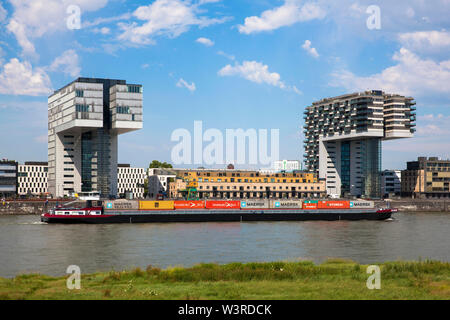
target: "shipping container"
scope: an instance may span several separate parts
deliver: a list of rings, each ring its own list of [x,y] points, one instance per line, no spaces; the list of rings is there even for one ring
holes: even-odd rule
[[[319,201],[318,204],[318,209],[346,209],[350,208],[350,202],[348,201]]]
[[[204,209],[205,207],[205,202],[203,201],[174,201],[174,208],[179,210],[196,209]]]
[[[317,204],[318,202],[318,200],[304,200],[303,203]]]
[[[173,210],[174,208],[174,201],[139,201],[139,209],[142,210]]]
[[[350,201],[350,208],[370,208],[368,209],[374,208],[374,202],[372,201]]]
[[[208,209],[240,209],[240,201],[214,201],[212,200],[208,201],[209,200],[205,201],[205,207]]]
[[[302,201],[300,200],[270,200],[270,208],[281,209],[301,209],[302,207]]]
[[[268,208],[270,207],[269,200],[244,200],[246,201],[241,201],[240,206],[240,208],[244,210],[247,209],[249,210],[254,209],[263,209]]]
[[[318,203],[317,202],[311,203],[313,202],[304,202],[303,205],[303,209],[306,210],[312,210],[317,209],[318,205]]]
[[[104,210],[108,211],[109,210],[138,210],[139,208],[139,201],[129,200],[109,200],[103,202],[103,206]]]

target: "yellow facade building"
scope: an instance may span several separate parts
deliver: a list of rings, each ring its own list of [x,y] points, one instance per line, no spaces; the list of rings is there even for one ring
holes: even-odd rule
[[[407,162],[407,170],[403,170],[401,178],[402,191],[402,195],[415,198],[450,198],[450,160],[441,160],[436,157],[431,157],[427,159],[426,157],[419,157],[417,161]]]
[[[319,180],[315,173],[298,172],[284,173],[265,173],[254,170],[204,169],[175,169],[177,177],[169,188],[171,197],[176,198],[182,198],[186,196],[186,191],[187,184],[194,182],[198,192],[199,198],[221,199],[244,198],[321,198],[326,197],[325,180]]]

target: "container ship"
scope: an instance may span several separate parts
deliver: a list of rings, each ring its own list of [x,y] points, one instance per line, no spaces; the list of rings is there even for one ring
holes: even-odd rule
[[[340,201],[318,200],[213,200],[172,201],[108,200],[93,205],[89,200],[86,206],[81,208],[57,207],[41,215],[41,221],[47,223],[86,224],[125,223],[197,222],[231,222],[254,221],[297,221],[320,220],[330,221],[343,220],[387,220],[398,209],[384,208],[376,208],[373,201]]]

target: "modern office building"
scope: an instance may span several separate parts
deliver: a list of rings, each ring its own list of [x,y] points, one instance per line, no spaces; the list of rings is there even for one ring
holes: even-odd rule
[[[381,141],[385,140],[412,137],[415,130],[415,103],[413,98],[394,94],[388,94],[381,91],[373,90],[364,92],[344,95],[320,100],[307,107],[304,112],[304,154],[305,164],[308,171],[318,173],[320,178],[326,179],[326,188],[329,195],[350,195],[374,198],[381,197]]]
[[[195,183],[200,198],[234,199],[250,198],[275,198],[298,199],[321,198],[326,197],[325,180],[318,179],[317,174],[304,172],[282,173],[263,173],[253,170],[207,169],[174,169],[177,178],[169,188],[171,196],[175,198],[182,198],[186,196],[186,186],[191,182]]]
[[[417,161],[407,162],[407,169],[401,172],[401,195],[414,198],[450,198],[450,160],[442,160],[437,157],[419,157]]]
[[[146,177],[145,168],[135,168],[130,166],[130,164],[118,164],[117,172],[118,178],[118,195],[121,197],[125,197],[127,192],[131,192],[134,198],[144,198],[144,182]]]
[[[381,193],[382,197],[388,197],[392,195],[397,195],[398,197],[401,193],[401,170],[385,170],[381,172]]]
[[[158,194],[162,194],[168,196],[169,194],[169,182],[175,180],[176,176],[175,172],[171,171],[171,169],[154,168],[149,168],[147,173],[148,175],[148,198],[156,198]]]
[[[6,198],[15,197],[17,194],[17,174],[18,166],[17,162],[9,160],[3,159],[5,160],[0,160],[0,198]]]
[[[42,162],[30,161],[23,164],[18,164],[18,195],[21,196],[28,195],[33,196],[37,196],[48,193],[47,177],[48,173],[48,162]]]
[[[103,196],[117,195],[117,175],[118,135],[143,128],[143,91],[141,85],[133,84],[127,84],[125,80],[119,80],[92,78],[79,78],[53,93],[48,99],[48,191],[55,196],[62,196],[74,192],[82,192],[97,191]]]

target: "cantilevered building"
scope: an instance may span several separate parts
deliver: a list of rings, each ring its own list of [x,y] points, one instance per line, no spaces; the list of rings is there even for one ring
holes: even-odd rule
[[[142,108],[143,108],[142,85],[127,84],[125,80],[100,79],[95,78],[79,78],[53,93],[48,99],[48,191],[55,196],[62,196],[74,192],[98,191],[103,196],[117,195],[117,175],[118,135],[124,133],[140,129],[143,125]]]
[[[314,103],[306,108],[304,114],[304,133],[305,165],[310,172],[318,172],[320,178],[326,178],[327,193],[341,196],[348,194],[375,198],[381,196],[380,174],[381,170],[381,141],[392,139],[412,137],[415,130],[415,103],[413,98],[394,94],[387,94],[381,91],[375,90],[323,99]]]

